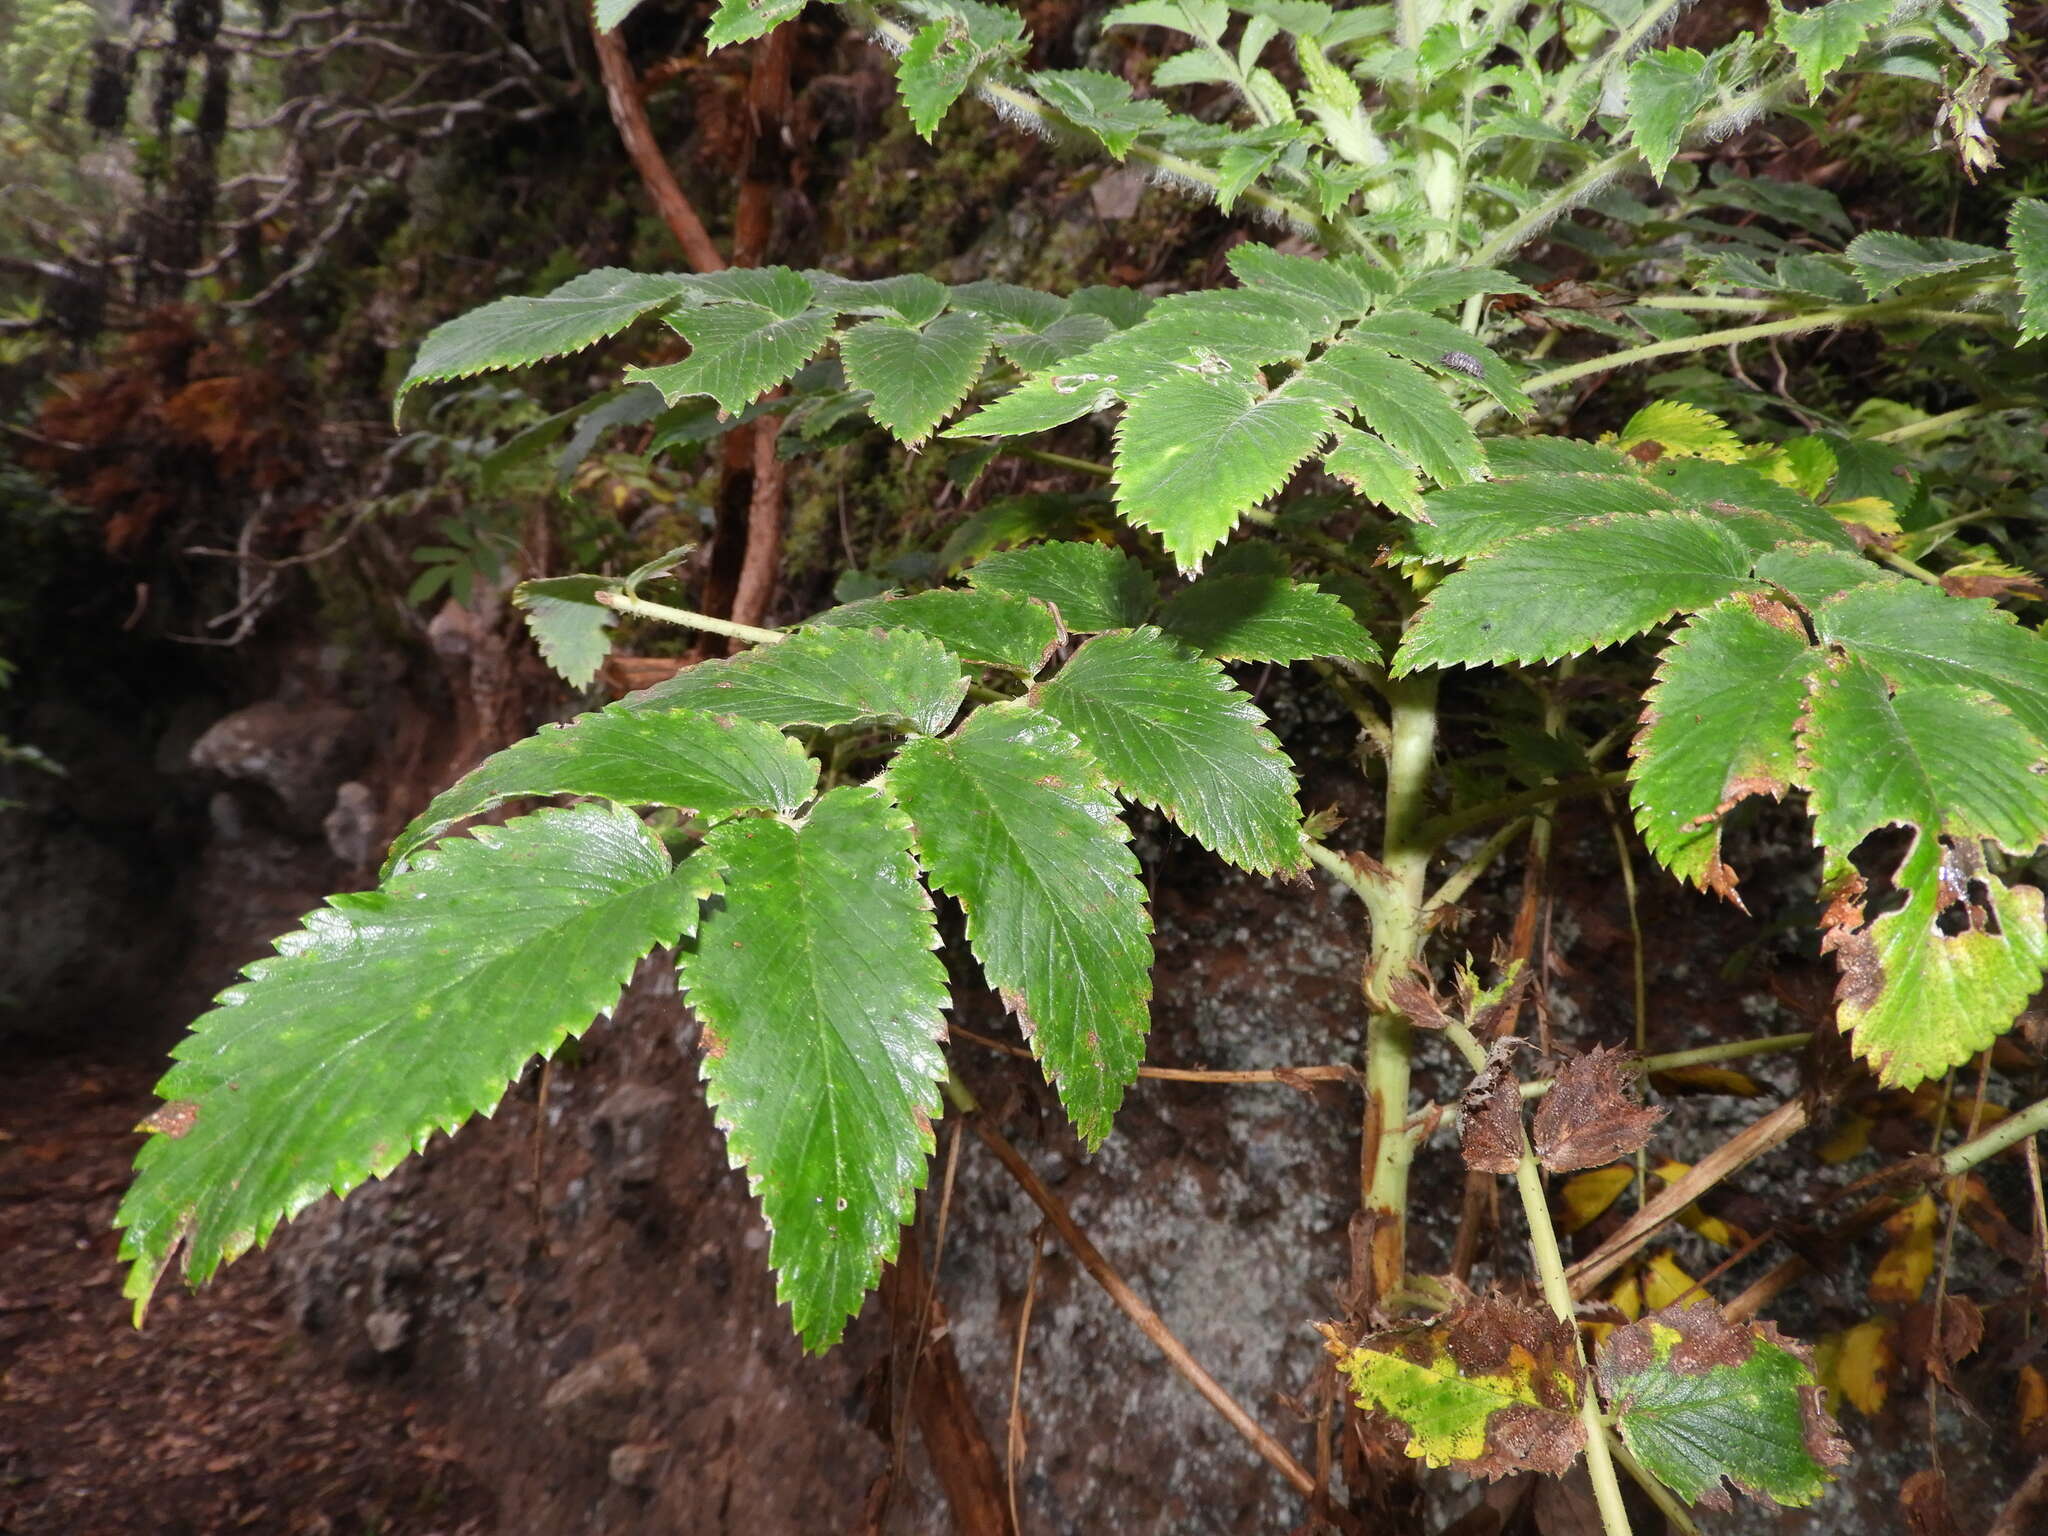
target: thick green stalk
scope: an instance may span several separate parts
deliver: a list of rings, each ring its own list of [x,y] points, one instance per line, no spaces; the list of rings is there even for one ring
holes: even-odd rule
[[[1366,1047],[1365,1208],[1371,1227],[1372,1277],[1376,1298],[1392,1297],[1405,1277],[1408,1179],[1414,1144],[1404,1132],[1411,1082],[1412,1024],[1388,999],[1387,984],[1407,971],[1418,959],[1426,929],[1424,913],[1426,875],[1435,845],[1425,834],[1437,728],[1438,677],[1433,672],[1388,681],[1391,741],[1380,877],[1365,986],[1370,1012]]]

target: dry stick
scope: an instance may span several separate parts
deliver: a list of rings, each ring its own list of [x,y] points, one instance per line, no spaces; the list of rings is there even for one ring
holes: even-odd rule
[[[1022,1530],[1016,1499],[1016,1474],[1026,1449],[1021,1410],[1021,1385],[1030,1325],[1044,1252],[1044,1226],[1042,1222],[1033,1232],[1033,1254],[1027,1277],[1027,1285],[1020,1312],[1013,1356],[1009,1411],[1006,1426],[1005,1469],[1009,1513],[1013,1529]]]
[[[1764,1115],[1714,1151],[1640,1209],[1635,1216],[1587,1258],[1570,1267],[1567,1273],[1574,1296],[1583,1298],[1638,1251],[1665,1222],[1738,1169],[1788,1140],[1808,1123],[1809,1111],[1804,1100],[1793,1099]]]
[[[641,91],[620,32],[598,30],[593,22],[595,46],[611,117],[633,164],[656,207],[695,272],[710,273],[723,270],[727,265],[664,158],[647,118]]]
[[[1938,1159],[1914,1159],[1860,1180],[1851,1188],[1892,1181],[1916,1180],[1922,1184],[1959,1175],[2048,1128],[2048,1098],[2044,1098],[1975,1138],[1960,1145]],[[1751,1317],[1812,1267],[1806,1259],[1794,1255],[1763,1276],[1724,1309],[1734,1319]],[[1899,1208],[1901,1196],[1884,1193],[1872,1199],[1822,1235],[1832,1247],[1868,1228]]]
[[[1168,1363],[1236,1429],[1248,1443],[1304,1497],[1314,1498],[1318,1487],[1311,1474],[1226,1391],[1188,1352],[1151,1307],[1137,1295],[1075,1223],[1060,1200],[1010,1142],[980,1114],[978,1102],[955,1075],[943,1087],[957,1110],[971,1117],[976,1133],[1042,1212],[1095,1281],[1167,1359]]]
[[[2037,1532],[2042,1527],[2029,1518],[2035,1506],[2048,1500],[2048,1457],[2037,1462],[1988,1529],[1984,1536],[2027,1536],[2028,1531]]]
[[[1218,1070],[1151,1067],[1139,1067],[1140,1078],[1210,1084],[1273,1083],[1292,1086],[1296,1081],[1358,1081],[1358,1070],[1348,1064],[1263,1069]],[[1010,1056],[1030,1060],[1036,1059],[1029,1049],[981,1035],[955,1024],[949,1027],[949,1035]]]

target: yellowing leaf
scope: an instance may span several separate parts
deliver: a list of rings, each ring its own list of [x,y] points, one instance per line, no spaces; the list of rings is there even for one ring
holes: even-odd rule
[[[1818,1150],[1818,1155],[1823,1162],[1831,1166],[1846,1162],[1860,1155],[1868,1148],[1869,1136],[1876,1122],[1869,1117],[1854,1113],[1844,1115],[1834,1131]]]
[[[1939,1215],[1934,1197],[1924,1194],[1884,1224],[1891,1244],[1873,1271],[1867,1292],[1872,1302],[1911,1302],[1919,1299],[1934,1268],[1934,1244]]]
[[[1634,1179],[1634,1169],[1628,1164],[1616,1164],[1575,1174],[1557,1187],[1557,1226],[1561,1232],[1569,1234],[1585,1227],[1607,1210]]]
[[[1424,1327],[1382,1332],[1348,1348],[1326,1327],[1328,1347],[1360,1408],[1387,1413],[1407,1431],[1406,1455],[1432,1466],[1452,1466],[1489,1480],[1527,1469],[1563,1475],[1583,1447],[1584,1428],[1576,1410],[1583,1377],[1571,1327],[1543,1310],[1488,1297]]]
[[[1766,1091],[1752,1076],[1734,1069],[1711,1065],[1693,1065],[1654,1072],[1650,1077],[1651,1085],[1663,1094],[1716,1094],[1747,1098],[1761,1097]]]
[[[1889,499],[1872,496],[1828,503],[1825,510],[1842,522],[1858,524],[1876,533],[1891,534],[1901,532],[1901,525],[1897,509]]]
[[[2030,1363],[2019,1368],[2016,1392],[2016,1402],[2018,1427],[2022,1437],[2031,1437],[2048,1427],[2048,1377],[2038,1365]]]
[[[1640,1280],[1643,1299],[1650,1308],[1659,1309],[1679,1303],[1699,1292],[1698,1284],[1681,1266],[1672,1250],[1660,1249],[1647,1258]]]
[[[1817,1347],[1818,1368],[1832,1407],[1845,1401],[1867,1417],[1881,1412],[1898,1362],[1893,1340],[1895,1324],[1888,1318],[1871,1318],[1843,1332],[1827,1336]]]
[[[1664,400],[1651,403],[1636,413],[1623,428],[1615,446],[1648,463],[1664,457],[1706,459],[1730,464],[1743,458],[1745,450],[1737,434],[1716,415],[1680,401]]]

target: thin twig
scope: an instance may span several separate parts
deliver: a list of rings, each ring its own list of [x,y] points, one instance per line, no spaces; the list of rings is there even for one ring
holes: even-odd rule
[[[620,612],[760,644],[778,643],[788,637],[783,632],[766,629],[628,596],[620,592],[601,590],[594,594],[594,602]]]
[[[1806,1126],[1810,1114],[1804,1099],[1793,1099],[1767,1113],[1700,1161],[1686,1174],[1660,1192],[1591,1255],[1570,1267],[1568,1274],[1574,1296],[1583,1297],[1634,1255],[1666,1221],[1746,1164],[1781,1145]]]
[[[638,80],[630,62],[622,32],[597,30],[593,20],[592,31],[610,113],[623,144],[658,211],[696,273],[724,271],[725,260],[666,162],[647,118]]]
[[[1009,1408],[1006,1425],[1005,1468],[1008,1506],[1013,1529],[1022,1531],[1016,1496],[1016,1475],[1026,1450],[1021,1411],[1021,1385],[1031,1320],[1044,1252],[1045,1223],[1041,1223],[1032,1233],[1033,1251],[1018,1322],[1012,1362]]]
[[[976,1133],[1038,1207],[1090,1275],[1165,1357],[1170,1365],[1242,1435],[1250,1445],[1304,1497],[1314,1498],[1317,1485],[1311,1474],[1194,1359],[1157,1314],[1131,1287],[1078,1227],[1057,1195],[1046,1185],[1012,1144],[978,1110],[980,1105],[955,1075],[944,1084],[947,1095],[961,1113],[971,1116]]]
[[[1359,1081],[1357,1068],[1344,1064],[1262,1069],[1218,1070],[1140,1066],[1138,1076],[1145,1079],[1213,1084],[1243,1084],[1272,1083],[1292,1086],[1303,1081]],[[948,1035],[1019,1059],[1036,1060],[1028,1048],[993,1039],[955,1024],[949,1027]]]

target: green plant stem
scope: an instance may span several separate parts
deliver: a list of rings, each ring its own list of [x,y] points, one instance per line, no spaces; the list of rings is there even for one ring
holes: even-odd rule
[[[1312,862],[1354,893],[1366,904],[1369,914],[1376,911],[1382,899],[1380,891],[1342,855],[1317,842],[1304,838],[1303,843],[1304,850]]]
[[[1566,798],[1604,793],[1627,785],[1626,770],[1614,770],[1604,774],[1568,780],[1550,782],[1461,811],[1436,818],[1424,829],[1430,840],[1439,844],[1475,827],[1500,818],[1517,816],[1526,811]]]
[[[623,613],[759,644],[779,643],[787,638],[786,633],[734,622],[633,597],[617,592],[601,590],[594,595],[598,604]]]
[[[1870,304],[1829,306],[1780,319],[1672,338],[1577,362],[1537,375],[1523,383],[1527,393],[1548,390],[1593,375],[1645,361],[1817,330],[1903,319],[1924,319],[1943,323],[2004,324],[1997,316],[1965,311],[1928,311],[1911,301],[1888,300]],[[1474,406],[1466,412],[1469,421],[1482,420],[1500,407],[1489,399]]]
[[[1516,818],[1499,829],[1451,874],[1445,878],[1424,904],[1424,916],[1433,916],[1439,911],[1456,903],[1470,887],[1528,827],[1531,818],[1525,815]]]
[[[1612,1429],[1603,1425],[1610,1455],[1643,1491],[1681,1536],[1700,1536],[1700,1529],[1684,1506],[1670,1490],[1636,1460]]]
[[[1589,73],[1603,76],[1612,68],[1626,61],[1633,50],[1676,11],[1691,4],[1694,0],[1651,0],[1636,19],[1618,33],[1608,45],[1569,66],[1556,77],[1552,87],[1555,94],[1552,103],[1542,116],[1543,122],[1554,126],[1563,116],[1576,89]]]
[[[1427,870],[1437,844],[1424,834],[1436,739],[1438,676],[1433,672],[1388,681],[1391,733],[1381,874],[1364,988],[1370,1010],[1366,1046],[1367,1096],[1362,1154],[1375,1297],[1393,1296],[1405,1277],[1408,1180],[1414,1144],[1404,1133],[1411,1082],[1413,1025],[1390,1001],[1386,985],[1415,965],[1427,927],[1423,911]]]
[[[1991,411],[1994,407],[1980,402],[1964,406],[1886,431],[1870,435],[1866,440],[1879,443],[1894,444],[1943,430]]]
[[[1541,1176],[1541,1168],[1523,1127],[1521,1154],[1514,1176],[1529,1232],[1531,1254],[1545,1300],[1559,1321],[1569,1329],[1585,1376],[1578,1407],[1586,1435],[1585,1461],[1606,1536],[1627,1536],[1631,1529],[1605,1431],[1596,1384],[1575,1317],[1575,1304]],[[1486,1066],[1487,1052],[1467,1026],[1453,1022],[1444,1032],[1477,1074]]]
[[[1113,467],[1099,462],[1029,447],[1021,444],[1007,444],[998,451],[1003,455],[1088,475],[1094,478],[1106,480],[1114,477]]]
[[[1942,1177],[1951,1178],[1966,1172],[2024,1140],[2048,1129],[2048,1098],[2011,1115],[1994,1128],[1952,1150],[1941,1158]]]
[[[1470,259],[1474,265],[1494,265],[1532,239],[1553,221],[1569,212],[1606,182],[1617,175],[1640,156],[1632,146],[1605,156],[1566,181],[1552,194],[1481,244]]]

